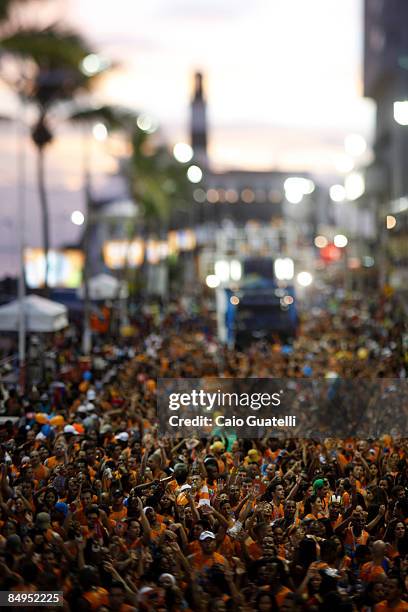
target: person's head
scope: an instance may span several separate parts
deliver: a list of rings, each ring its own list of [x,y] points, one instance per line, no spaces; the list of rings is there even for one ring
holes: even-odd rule
[[[392,604],[396,602],[400,599],[402,594],[404,591],[404,585],[402,579],[397,575],[392,575],[387,578],[385,585],[385,596],[387,601]]]
[[[394,533],[395,539],[399,540],[403,539],[406,535],[406,528],[405,524],[401,521],[398,521],[395,525],[394,529]]]
[[[382,489],[387,493],[388,493],[389,487],[389,483],[387,479],[383,478],[382,477],[379,481],[378,485],[380,489]]]
[[[273,536],[273,534],[266,534],[263,536],[261,540],[263,555],[264,558],[268,558],[275,557],[276,555],[275,540]]]
[[[95,504],[93,504],[86,508],[85,513],[86,518],[89,529],[93,529],[96,523],[97,524],[98,522],[100,513],[99,510],[98,506]]]
[[[300,609],[299,608],[297,603],[295,594],[293,593],[288,593],[285,597],[285,598],[280,607],[280,611],[283,612],[295,612]]]
[[[379,472],[379,471],[378,467],[376,463],[371,463],[369,467],[370,478],[374,479],[375,478],[378,476]]]
[[[129,538],[133,540],[139,537],[141,533],[141,527],[139,521],[135,519],[132,519],[128,521],[127,535],[128,533]]]
[[[35,521],[35,525],[37,529],[41,532],[44,532],[51,528],[51,521],[50,514],[47,512],[41,512],[36,515]]]
[[[159,584],[165,589],[170,589],[175,586],[176,586],[176,581],[175,577],[171,574],[167,573],[164,573],[160,575],[159,580]]]
[[[3,533],[5,537],[7,537],[13,534],[16,534],[17,530],[17,523],[14,519],[9,518],[5,523],[3,530]]]
[[[230,494],[229,499],[230,497],[230,502],[234,505],[239,502],[240,494],[240,487],[234,484],[230,486]]]
[[[94,566],[90,565],[85,565],[79,572],[78,576],[79,582],[84,592],[91,590],[93,587],[98,586],[100,581],[98,572]]]
[[[279,545],[283,543],[285,539],[285,533],[283,529],[279,526],[275,526],[273,530],[274,539],[277,545]]]
[[[287,520],[291,520],[295,517],[296,511],[296,502],[293,500],[286,500],[284,504],[284,515]]]
[[[329,485],[328,481],[324,478],[319,478],[314,481],[313,486],[313,491],[314,495],[323,499],[326,495],[329,489]]]
[[[146,517],[150,524],[150,525],[154,525],[156,522],[156,513],[153,507],[149,506],[148,506],[144,508],[144,512]]]
[[[260,612],[274,612],[275,608],[274,596],[270,593],[265,591],[259,591],[256,598],[255,603],[255,609]]]
[[[41,461],[43,462],[48,458],[50,454],[48,449],[46,446],[42,446],[38,451],[40,456]]]
[[[30,457],[31,463],[34,468],[38,467],[40,465],[41,461],[39,452],[37,450],[33,450],[32,452],[31,450]]]
[[[33,493],[34,483],[33,481],[23,481],[21,484],[21,492],[23,496],[27,499],[31,499]]]
[[[388,466],[391,471],[396,471],[398,467],[399,461],[400,460],[399,455],[397,452],[393,452],[390,456],[388,462]]]
[[[44,564],[48,567],[55,565],[56,561],[55,553],[54,552],[51,548],[47,548],[43,553],[42,558]]]
[[[12,555],[18,554],[21,552],[22,548],[22,543],[20,538],[21,537],[16,534],[12,534],[7,537],[6,544],[6,550]]]
[[[329,504],[329,517],[331,521],[336,521],[338,518],[341,512],[341,500],[340,496],[332,496],[331,500]]]
[[[54,454],[58,459],[63,458],[65,453],[65,448],[63,444],[57,443],[54,448]]]
[[[271,480],[275,477],[276,473],[276,468],[275,464],[271,463],[267,465],[265,469],[265,474],[266,478],[270,481]]]
[[[355,464],[353,468],[353,475],[356,480],[361,481],[363,480],[364,476],[364,470],[363,466],[359,464]]]
[[[216,441],[211,445],[210,449],[212,453],[213,454],[217,457],[220,457],[225,451],[225,447],[222,441]]]
[[[356,507],[353,512],[351,518],[351,522],[353,526],[354,527],[358,528],[362,528],[363,527],[365,523],[365,519],[363,510],[360,506],[356,506]]]
[[[276,481],[271,487],[272,494],[275,501],[275,502],[280,503],[284,500],[285,496],[285,493],[284,488],[280,481]]]
[[[159,469],[161,464],[161,459],[159,454],[153,453],[154,454],[150,455],[147,461],[147,464],[153,473],[153,474]]]
[[[83,506],[85,509],[91,505],[92,503],[92,491],[88,489],[86,489],[81,492],[81,499]]]
[[[184,463],[179,462],[175,464],[174,469],[174,477],[178,484],[181,485],[185,483],[188,475],[188,466]]]
[[[383,560],[385,556],[386,545],[382,540],[378,540],[373,543],[372,547],[372,551],[373,559],[376,560]]]
[[[310,585],[312,593],[318,593],[320,588],[322,584],[322,576],[319,571],[315,569],[312,574],[310,581]]]
[[[45,504],[49,507],[53,507],[57,501],[58,497],[58,495],[55,489],[51,488],[47,489],[44,496],[44,500]]]
[[[229,499],[225,499],[221,501],[219,505],[221,514],[226,517],[232,516],[230,515],[233,514],[233,513]]]
[[[375,581],[368,583],[364,595],[365,602],[369,605],[374,605],[384,600],[385,595],[384,580],[380,579],[375,580]]]
[[[202,522],[198,521],[197,522],[196,521],[191,529],[191,535],[194,540],[198,540],[200,535],[204,531],[204,527]]]
[[[123,582],[117,580],[113,580],[110,586],[109,593],[109,602],[111,610],[119,610],[125,601],[126,594],[126,590]]]
[[[215,533],[208,531],[203,531],[199,537],[199,542],[203,553],[208,555],[213,553],[215,550],[216,544]]]
[[[218,477],[219,472],[219,468],[218,463],[214,457],[207,457],[204,461],[204,463],[207,473],[209,479],[211,480]]]
[[[123,492],[119,489],[117,489],[112,492],[112,505],[116,507],[119,507],[123,505],[123,501],[124,497],[123,496]]]
[[[23,501],[21,497],[17,497],[14,504],[15,510],[16,513],[19,514],[23,513],[25,510],[25,506]]]
[[[312,514],[316,516],[321,513],[322,509],[322,499],[317,495],[313,495],[306,499],[305,506],[305,514]]]

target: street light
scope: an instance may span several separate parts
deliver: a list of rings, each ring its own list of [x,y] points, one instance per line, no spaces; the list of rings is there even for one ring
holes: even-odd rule
[[[97,54],[92,53],[83,58],[80,64],[80,68],[82,72],[85,76],[91,77],[96,75],[105,70],[109,67],[110,63],[107,59]]]
[[[352,157],[359,157],[365,152],[367,148],[367,144],[363,136],[359,134],[350,134],[345,137],[344,144],[346,154]]]
[[[336,184],[332,186],[331,186],[329,191],[331,200],[338,203],[343,202],[346,198],[346,190],[344,186],[340,184]]]
[[[364,194],[365,190],[365,182],[364,178],[362,174],[358,172],[353,172],[348,175],[345,180],[345,192],[347,199],[351,201],[356,200]]]
[[[203,176],[203,174],[202,169],[195,165],[193,165],[188,168],[187,172],[187,176],[188,180],[192,183],[199,183]]]
[[[151,134],[156,131],[158,127],[158,123],[154,118],[147,114],[143,113],[137,117],[136,123],[139,129],[146,133]]]
[[[209,288],[216,288],[220,285],[220,281],[218,277],[214,274],[209,274],[211,275],[207,275],[206,279],[206,283]]]
[[[314,244],[316,247],[320,249],[325,248],[328,244],[328,240],[325,236],[319,235],[315,237]]]
[[[313,181],[309,179],[302,177],[290,177],[285,180],[284,185],[285,195],[287,200],[291,203],[296,204],[300,203],[305,195],[310,195],[315,189],[315,185]]]
[[[188,143],[179,143],[175,144],[173,150],[173,154],[176,160],[181,163],[186,163],[190,161],[193,157],[194,153],[192,148]]]
[[[303,287],[307,287],[311,285],[313,281],[313,277],[312,274],[306,271],[301,271],[297,276],[297,281],[299,285]]]
[[[294,262],[291,258],[285,257],[287,258],[277,258],[274,263],[274,271],[275,275],[278,280],[289,280],[293,279],[294,273]]]
[[[343,248],[347,246],[348,242],[348,240],[346,236],[342,234],[338,234],[334,236],[334,245],[338,248]]]
[[[400,125],[404,126],[408,125],[408,100],[403,101],[395,101],[393,106],[394,116],[394,120]]]
[[[97,123],[92,127],[92,132],[93,136],[97,141],[102,142],[107,139],[108,135],[108,131],[106,126],[102,123]]]
[[[72,212],[71,217],[71,221],[74,225],[78,226],[82,226],[84,224],[85,218],[84,214],[80,211],[76,210]]]
[[[393,229],[397,224],[397,220],[396,220],[395,216],[391,215],[387,215],[386,218],[386,228],[389,230]]]

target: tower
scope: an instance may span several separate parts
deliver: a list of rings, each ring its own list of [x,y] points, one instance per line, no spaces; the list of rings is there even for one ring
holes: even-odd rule
[[[201,73],[197,72],[194,77],[194,90],[191,105],[191,146],[193,147],[195,159],[205,167],[207,164],[207,115],[206,102],[203,89],[203,76]]]

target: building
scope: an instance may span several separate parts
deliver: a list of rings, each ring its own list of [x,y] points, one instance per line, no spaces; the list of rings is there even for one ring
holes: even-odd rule
[[[296,173],[287,173],[275,171],[263,171],[231,170],[217,173],[212,167],[207,150],[209,139],[209,133],[204,76],[197,72],[194,77],[194,88],[191,104],[190,142],[194,152],[194,160],[203,170],[203,180],[194,191],[195,211],[194,220],[201,224],[222,224],[225,220],[241,226],[251,221],[264,223],[279,222],[288,216],[287,203],[284,186],[287,179],[297,177],[313,183],[313,192],[303,194],[298,203],[292,205],[289,217],[294,214],[297,221],[304,222],[303,230],[312,235],[318,221],[316,212],[322,208],[317,203],[321,196],[320,190],[316,188],[310,176],[302,172]]]
[[[364,57],[364,94],[375,101],[377,107],[376,120],[376,131],[374,147],[375,161],[367,172],[367,196],[376,210],[378,226],[378,243],[380,247],[382,263],[381,282],[390,284],[399,290],[407,286],[408,276],[408,260],[405,246],[408,242],[408,174],[406,170],[406,161],[408,157],[408,126],[399,125],[394,117],[394,102],[408,100],[408,9],[407,0],[365,0],[364,28],[365,32]]]
[[[408,3],[404,0],[365,0],[364,28],[365,32],[364,53],[364,95],[373,99],[377,105],[376,126],[376,134],[374,148],[376,159],[377,172],[382,178],[377,188],[383,196],[395,201],[408,193],[408,175],[404,168],[408,153],[408,130],[394,121],[394,101],[408,100],[408,29],[406,25],[408,21]]]

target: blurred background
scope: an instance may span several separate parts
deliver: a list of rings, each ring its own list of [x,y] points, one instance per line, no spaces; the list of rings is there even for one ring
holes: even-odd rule
[[[87,327],[94,314],[103,322],[103,307],[114,307],[120,328],[126,328],[133,308],[151,299],[167,300],[180,295],[203,295],[215,310],[221,339],[231,339],[229,316],[237,329],[252,333],[251,317],[257,319],[255,332],[272,322],[272,327],[289,336],[295,332],[297,308],[332,292],[373,291],[399,294],[404,304],[408,277],[408,174],[405,168],[408,150],[408,4],[403,0],[195,0],[0,0],[0,175],[1,227],[0,299],[3,304],[32,292],[62,304]],[[245,305],[244,322],[237,324],[239,305]]]

